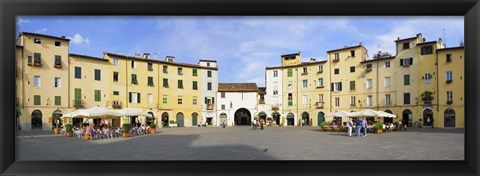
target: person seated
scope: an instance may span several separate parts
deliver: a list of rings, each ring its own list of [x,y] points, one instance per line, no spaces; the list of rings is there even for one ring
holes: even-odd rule
[[[82,129],[81,128],[77,128],[76,132],[75,132],[78,137],[78,138],[82,138],[83,134],[82,136]]]
[[[144,135],[144,131],[141,127],[137,129],[138,131],[136,132],[140,135]]]

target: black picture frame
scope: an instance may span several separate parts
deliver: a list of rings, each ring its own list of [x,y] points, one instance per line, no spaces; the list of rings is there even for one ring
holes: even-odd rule
[[[102,1],[88,0],[0,0],[1,19],[0,24],[1,31],[0,62],[1,72],[0,85],[0,172],[4,175],[126,175],[222,175],[226,174],[237,175],[323,175],[463,175],[479,175],[479,125],[478,116],[479,110],[478,81],[480,77],[478,73],[480,66],[478,62],[479,57],[480,5],[478,0],[323,0],[177,0],[106,0]],[[278,15],[282,16],[299,15],[363,15],[399,15],[420,16],[433,15],[437,16],[458,15],[465,16],[465,161],[107,161],[53,161],[43,162],[15,161],[15,84],[15,15],[213,15]]]

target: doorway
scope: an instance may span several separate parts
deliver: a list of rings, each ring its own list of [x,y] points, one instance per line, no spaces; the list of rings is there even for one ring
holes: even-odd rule
[[[34,130],[42,130],[42,112],[39,110],[34,110],[31,115],[31,129]]]
[[[240,108],[235,112],[235,116],[234,119],[236,125],[251,125],[251,116],[250,111],[244,108]]]
[[[453,128],[451,127],[455,128],[455,111],[452,109],[449,108],[445,110],[444,115],[444,127],[449,128]]]

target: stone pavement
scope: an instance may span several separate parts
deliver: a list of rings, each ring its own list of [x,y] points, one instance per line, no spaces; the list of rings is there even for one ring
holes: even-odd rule
[[[366,138],[348,137],[346,133],[326,132],[321,132],[318,127],[267,127],[263,130],[253,130],[249,127],[228,127],[224,129],[217,127],[194,127],[190,128],[157,128],[157,134],[153,135],[138,136],[131,138],[121,138],[87,141],[74,137],[67,138],[61,135],[53,135],[53,132],[19,132],[17,139],[17,151],[16,155],[18,160],[464,160],[464,129],[433,129],[429,128],[419,129],[410,128],[406,131],[377,134],[368,134]]]

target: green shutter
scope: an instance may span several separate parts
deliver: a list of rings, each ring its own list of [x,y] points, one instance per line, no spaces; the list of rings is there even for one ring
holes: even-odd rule
[[[205,97],[205,104],[208,104],[208,99],[209,98]]]
[[[140,100],[141,95],[140,97],[140,93],[137,93],[137,103],[138,103],[142,102]]]
[[[75,67],[75,78],[80,78],[81,80],[81,67]]]
[[[193,90],[197,90],[198,89],[197,85],[197,81],[193,81]]]
[[[409,75],[404,75],[404,85],[410,85],[410,82]]]
[[[331,83],[331,91],[334,91],[334,83]]]
[[[339,91],[342,91],[342,82],[339,82]]]
[[[41,105],[41,99],[40,95],[34,95],[34,105]]]
[[[129,103],[132,103],[132,92],[129,92]]]
[[[197,76],[197,69],[193,69],[193,76]]]
[[[288,77],[292,77],[292,69],[288,69]]]
[[[61,96],[55,96],[55,105],[61,105]]]
[[[57,55],[55,55],[55,65],[61,65],[61,56]]]
[[[28,56],[27,58],[29,58],[27,60],[30,65],[32,62],[32,56]]]
[[[99,90],[95,90],[95,101],[101,101],[101,91]]]
[[[81,96],[82,96],[81,93],[81,89],[75,88],[75,100],[81,100],[82,99]]]
[[[212,97],[212,104],[214,104],[214,97]]]
[[[355,81],[350,81],[350,90],[355,90]]]

